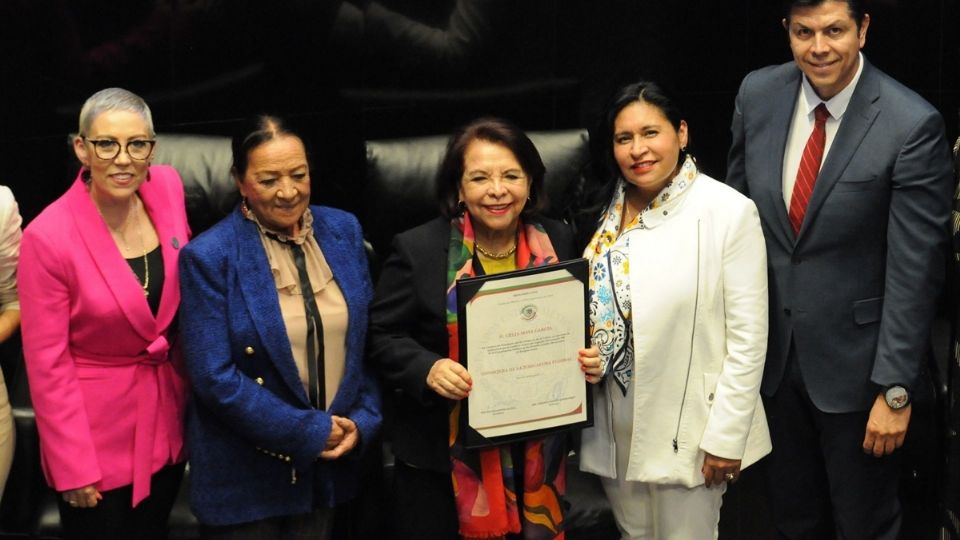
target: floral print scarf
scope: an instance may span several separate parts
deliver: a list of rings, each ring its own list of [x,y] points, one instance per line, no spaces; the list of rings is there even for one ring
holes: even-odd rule
[[[601,362],[604,377],[610,374],[624,396],[632,377],[634,358],[632,331],[630,323],[631,311],[631,300],[629,280],[629,244],[631,235],[650,228],[643,220],[655,209],[667,213],[680,204],[683,196],[698,174],[694,160],[688,155],[679,172],[635,218],[620,231],[621,219],[625,204],[626,182],[622,177],[618,181],[612,201],[600,219],[597,230],[582,255],[590,261],[591,268],[589,284],[591,333],[592,341],[600,350]]]

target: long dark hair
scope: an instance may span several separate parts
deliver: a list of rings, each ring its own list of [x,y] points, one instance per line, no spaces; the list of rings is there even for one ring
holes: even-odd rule
[[[614,158],[613,145],[614,126],[616,118],[623,109],[634,103],[647,103],[659,109],[675,129],[679,131],[683,117],[677,104],[656,82],[640,81],[621,87],[614,93],[591,132],[589,139],[591,160],[581,180],[568,195],[565,216],[574,227],[578,246],[585,247],[594,233],[599,218],[611,200],[621,172]],[[683,163],[688,151],[682,149],[678,160]]]

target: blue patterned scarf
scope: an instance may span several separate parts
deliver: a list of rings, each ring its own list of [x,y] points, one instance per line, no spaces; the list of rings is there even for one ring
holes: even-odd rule
[[[629,280],[629,262],[628,258],[630,235],[648,228],[644,222],[644,215],[655,209],[669,210],[679,204],[683,195],[696,177],[698,173],[694,160],[688,155],[679,172],[635,218],[621,230],[621,220],[625,203],[626,181],[620,178],[610,204],[600,219],[597,230],[582,255],[591,263],[590,284],[590,314],[592,342],[599,348],[604,378],[610,374],[625,396],[632,377],[634,360],[632,329],[630,323],[631,311],[631,300]]]

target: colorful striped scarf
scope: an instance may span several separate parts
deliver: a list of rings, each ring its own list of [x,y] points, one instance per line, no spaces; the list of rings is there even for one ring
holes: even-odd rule
[[[511,444],[476,450],[466,450],[459,439],[460,401],[452,407],[450,415],[450,449],[453,484],[461,536],[466,539],[484,539],[505,538],[507,534],[521,533],[525,540],[563,539],[563,514],[561,498],[565,492],[565,466],[567,447],[565,435],[561,434],[522,442],[524,459],[522,484],[517,486]],[[450,358],[459,362],[456,280],[476,275],[473,267],[475,238],[468,213],[462,217],[452,220],[448,260],[447,291],[447,322]],[[539,224],[521,224],[518,228],[516,267],[520,269],[556,263],[557,258],[547,234]],[[518,510],[517,487],[522,488],[522,513]]]

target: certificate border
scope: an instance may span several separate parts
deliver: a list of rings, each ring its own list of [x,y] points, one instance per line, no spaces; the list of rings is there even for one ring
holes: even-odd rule
[[[584,347],[590,346],[588,297],[589,291],[589,264],[585,258],[578,258],[543,266],[495,274],[463,278],[457,281],[458,338],[459,345],[460,363],[469,369],[469,361],[466,342],[467,314],[466,307],[486,282],[563,270],[566,270],[583,285],[584,330]],[[486,447],[529,439],[593,426],[594,420],[593,396],[593,386],[584,379],[586,416],[585,420],[548,428],[520,432],[513,434],[486,438],[469,425],[469,397],[461,401],[459,428],[464,447],[469,449]]]

